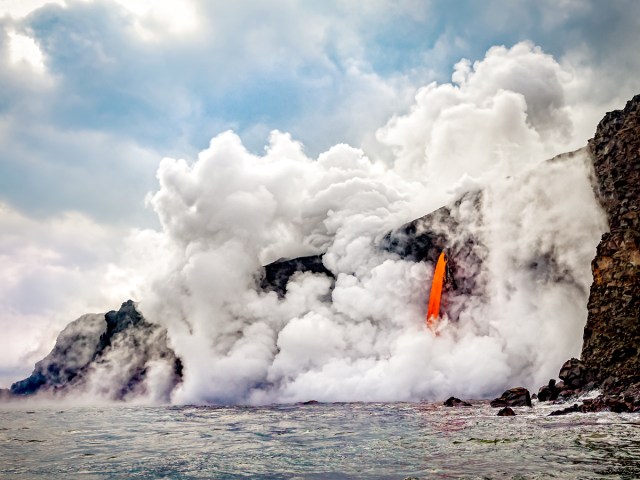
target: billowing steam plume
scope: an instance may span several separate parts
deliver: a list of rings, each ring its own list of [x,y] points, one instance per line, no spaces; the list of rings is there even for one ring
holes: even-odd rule
[[[151,401],[165,398],[174,376],[181,372],[184,379],[170,395],[176,403],[225,402],[257,404],[315,399],[320,401],[437,399],[448,396],[487,397],[515,384],[538,386],[554,375],[564,358],[579,354],[591,276],[590,263],[607,222],[593,193],[591,160],[584,149],[548,160],[573,146],[571,110],[565,100],[572,87],[572,77],[555,60],[527,42],[510,48],[493,47],[481,62],[456,64],[452,84],[430,84],[417,92],[415,105],[406,115],[394,117],[376,133],[381,148],[391,153],[392,163],[341,143],[313,160],[287,133],[273,132],[263,156],[251,154],[233,132],[221,133],[194,162],[165,158],[158,169],[159,190],[148,198],[161,220],[163,232],[138,231],[129,240],[133,282],[138,284],[138,306],[148,321],[167,327],[167,341],[180,360],[163,350],[159,353],[144,339],[127,340],[128,322],[117,332],[118,358],[110,358],[106,349],[96,374],[82,379],[90,392],[105,391],[120,399],[138,395],[136,388],[109,387],[110,379],[133,378],[145,371],[148,357],[160,365],[140,392]],[[449,265],[465,279],[453,287],[445,283],[438,323],[426,329],[427,304],[436,261],[424,261],[390,247],[405,230],[397,228],[445,205],[449,208],[410,225],[417,235],[427,228],[447,239]],[[276,259],[323,255],[311,271],[295,273],[286,284],[286,295],[264,288],[263,267]],[[71,326],[40,370],[54,366],[57,375],[78,373],[56,363],[67,339],[83,338],[90,347],[104,343],[102,333],[76,331],[87,319]],[[119,362],[132,362],[136,369],[116,368]]]
[[[392,119],[378,133],[378,140],[392,150],[395,161],[389,165],[347,145],[337,145],[313,160],[287,133],[273,132],[264,156],[250,154],[233,132],[218,134],[191,165],[183,160],[163,159],[158,172],[160,189],[149,198],[163,225],[151,281],[140,295],[144,316],[168,328],[170,342],[184,365],[184,383],[173,393],[174,402],[284,402],[306,400],[405,400],[448,396],[483,397],[517,383],[531,386],[545,382],[564,359],[579,352],[590,281],[590,262],[607,223],[593,194],[589,156],[583,150],[544,163],[572,143],[572,121],[564,99],[572,78],[552,58],[526,42],[510,48],[493,47],[481,62],[457,64],[451,85],[430,84],[419,91],[410,113]],[[443,318],[436,334],[425,327],[426,308],[434,264],[409,261],[379,246],[385,234],[411,219],[424,215],[472,190],[481,192],[482,202],[460,202],[454,213],[478,242],[482,263],[475,279],[483,295],[447,298],[456,318]],[[324,253],[323,263],[336,279],[323,274],[297,273],[289,282],[285,298],[259,288],[261,267],[277,259]]]

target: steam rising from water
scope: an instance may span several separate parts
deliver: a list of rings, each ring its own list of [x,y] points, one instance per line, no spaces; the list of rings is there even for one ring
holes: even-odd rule
[[[572,121],[564,99],[572,79],[552,58],[526,42],[510,48],[493,47],[480,63],[459,62],[450,85],[432,84],[420,90],[410,113],[392,119],[378,131],[378,140],[393,151],[395,162],[383,162],[347,145],[337,145],[315,159],[306,157],[302,146],[285,133],[273,132],[264,156],[251,155],[232,131],[217,135],[193,163],[165,158],[158,169],[159,190],[148,199],[162,221],[163,233],[153,242],[157,264],[150,266],[148,286],[141,293],[141,310],[149,320],[167,326],[171,343],[184,363],[185,382],[174,392],[173,401],[262,403],[310,400],[406,400],[442,398],[446,396],[484,397],[516,384],[535,386],[555,375],[562,361],[579,352],[591,277],[590,262],[607,223],[591,190],[589,158],[584,150],[551,162],[541,161],[565,150],[571,142]],[[482,270],[477,279],[485,294],[466,301],[457,321],[442,321],[438,336],[423,326],[433,265],[406,261],[377,247],[384,234],[409,220],[424,215],[470,190],[483,190],[481,207],[463,201],[459,212],[484,248]],[[278,258],[323,253],[325,266],[336,276],[335,287],[327,276],[297,273],[289,283],[286,299],[256,287],[261,266]]]

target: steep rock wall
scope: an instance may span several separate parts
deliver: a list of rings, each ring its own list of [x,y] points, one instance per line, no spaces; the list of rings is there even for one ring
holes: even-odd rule
[[[590,378],[598,384],[606,382],[605,386],[619,384],[626,385],[639,381],[640,369],[640,94],[629,101],[624,109],[610,112],[601,120],[594,137],[589,143],[598,182],[600,200],[607,213],[610,231],[603,236],[592,264],[593,279],[588,306],[588,319],[584,330],[582,358]]]

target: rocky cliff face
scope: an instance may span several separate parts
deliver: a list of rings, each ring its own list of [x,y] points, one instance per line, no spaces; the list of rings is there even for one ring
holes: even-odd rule
[[[152,397],[155,401],[168,401],[170,393],[181,380],[182,364],[168,344],[166,330],[145,320],[137,310],[133,301],[129,300],[117,311],[111,311],[105,314],[87,314],[70,323],[60,334],[52,351],[42,360],[37,363],[31,376],[12,385],[9,393],[14,396],[38,394],[53,395],[63,395],[67,393],[95,395],[101,398],[115,400],[124,400],[144,395]]]
[[[607,213],[610,231],[604,235],[597,249],[597,255],[592,263],[593,279],[588,306],[588,318],[583,338],[582,360],[592,381],[611,387],[640,382],[640,94],[629,101],[624,109],[608,113],[598,126],[595,136],[589,143],[598,182],[600,200]]]
[[[591,412],[605,410],[620,412],[640,412],[640,95],[636,95],[623,109],[607,113],[598,126],[594,138],[590,140],[588,146],[593,161],[597,185],[596,192],[607,216],[610,231],[603,235],[592,263],[593,281],[588,302],[588,318],[584,330],[581,360],[573,358],[564,363],[559,373],[561,381],[557,383],[553,379],[539,390],[538,398],[542,401],[570,398],[597,387],[604,393],[600,396],[552,413],[558,415],[576,412]]]

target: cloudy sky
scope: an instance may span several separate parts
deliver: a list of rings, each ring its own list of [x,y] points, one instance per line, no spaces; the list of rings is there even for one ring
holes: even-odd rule
[[[605,111],[620,107],[640,89],[640,2],[629,0],[454,1],[404,0],[351,1],[253,0],[232,2],[213,0],[0,0],[0,329],[0,386],[26,372],[65,324],[82,313],[115,308],[131,294],[138,279],[132,266],[147,259],[145,250],[122,246],[132,234],[152,237],[160,222],[146,200],[158,187],[156,173],[163,157],[182,158],[191,163],[216,135],[232,129],[251,153],[263,153],[272,130],[290,133],[312,159],[340,142],[362,149],[372,158],[392,162],[397,154],[380,130],[393,118],[414,110],[418,90],[434,81],[440,84],[463,82],[464,72],[486,57],[490,47],[524,44],[550,56],[566,77],[559,101],[570,114],[568,148],[584,146]]]

